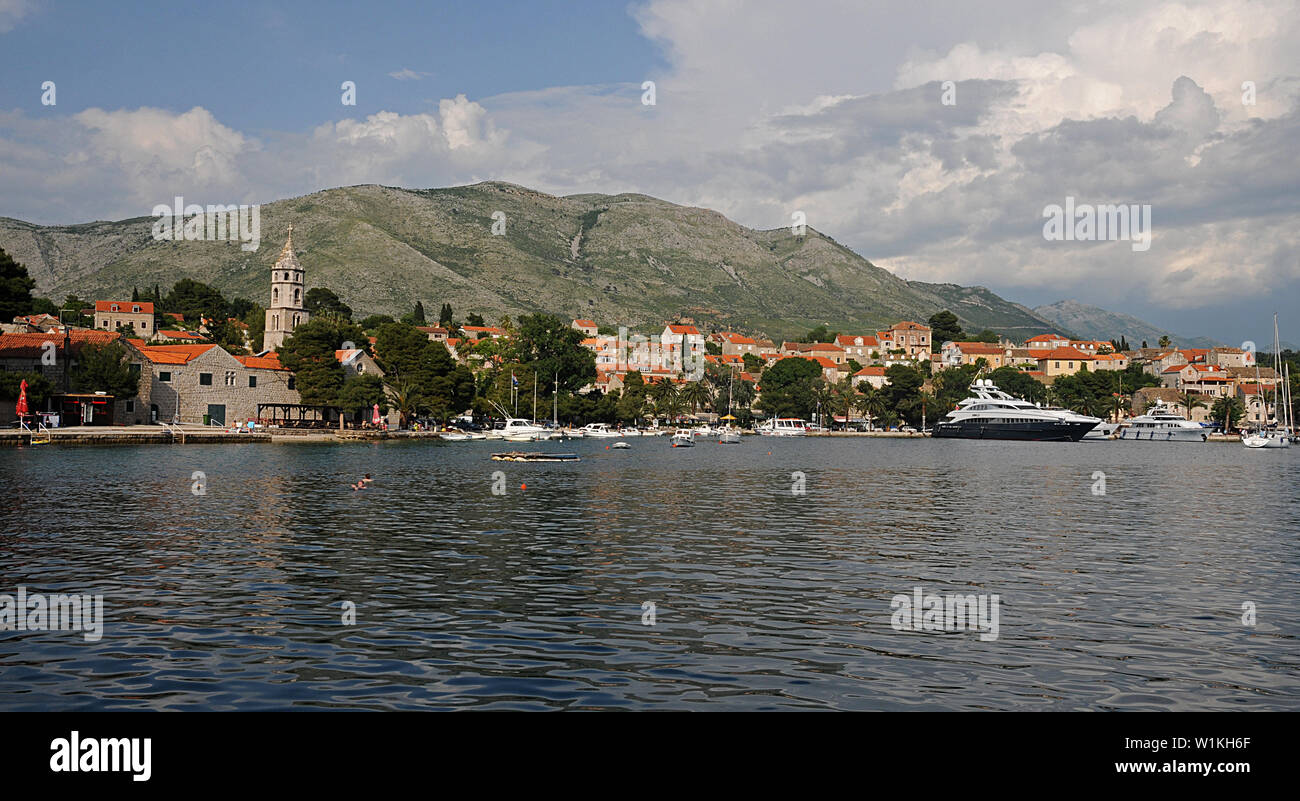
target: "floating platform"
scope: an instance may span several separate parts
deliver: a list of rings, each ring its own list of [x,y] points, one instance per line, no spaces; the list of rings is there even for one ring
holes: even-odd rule
[[[516,451],[491,454],[491,459],[497,461],[536,462],[575,462],[580,460],[578,455],[574,453],[521,452]]]

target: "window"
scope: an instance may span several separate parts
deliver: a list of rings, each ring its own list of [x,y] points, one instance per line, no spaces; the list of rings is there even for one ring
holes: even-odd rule
[[[147,330],[149,324],[148,321],[141,321],[141,325],[142,329],[146,329]]]
[[[199,381],[200,385],[205,386],[211,386],[213,382],[213,377],[211,373],[199,373]]]
[[[296,389],[296,383],[295,376],[291,375],[288,379],[288,389],[292,390]]]
[[[257,376],[253,375],[248,375],[248,388],[257,388]]]
[[[171,382],[171,372],[166,371],[162,371],[158,373],[158,380],[161,382]]]
[[[109,327],[109,322],[107,319],[103,320],[102,327],[106,329]]]
[[[273,302],[278,301],[278,288],[273,288]]]
[[[119,305],[117,304],[111,304],[110,311],[115,312],[119,311]]]
[[[141,311],[141,307],[138,305],[133,305],[132,310],[133,313],[138,313]]]
[[[234,371],[225,371],[225,385],[229,387],[235,386],[236,379],[236,375]]]
[[[127,400],[125,403],[125,411],[132,414],[135,410],[135,400]]]
[[[300,299],[300,290],[295,288],[294,293],[294,300],[296,304]]]

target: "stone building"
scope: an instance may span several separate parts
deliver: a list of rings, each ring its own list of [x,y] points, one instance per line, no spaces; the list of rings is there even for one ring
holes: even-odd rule
[[[271,301],[266,313],[265,329],[262,348],[266,351],[278,349],[292,333],[295,327],[309,319],[309,314],[305,308],[304,272],[297,260],[293,250],[292,233],[293,228],[290,224],[286,242],[271,271]]]
[[[115,331],[122,326],[133,328],[136,336],[148,340],[154,338],[156,332],[155,311],[153,302],[133,301],[97,301],[95,302],[94,325],[97,330]]]
[[[202,423],[206,414],[212,421],[226,425],[257,418],[258,403],[300,404],[293,374],[282,366],[277,356],[234,356],[214,344],[184,345],[149,345],[141,340],[129,340],[131,364],[139,366],[140,386],[133,408],[123,409],[117,420],[121,424],[163,422]]]

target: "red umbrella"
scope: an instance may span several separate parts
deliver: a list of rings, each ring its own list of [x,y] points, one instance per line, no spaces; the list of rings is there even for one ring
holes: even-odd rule
[[[372,420],[373,424],[378,425],[381,423],[381,418],[378,404],[374,404]]]
[[[27,393],[28,383],[22,379],[20,386],[20,394],[16,404],[16,414],[20,417],[26,416],[30,413],[29,406],[26,393]]]

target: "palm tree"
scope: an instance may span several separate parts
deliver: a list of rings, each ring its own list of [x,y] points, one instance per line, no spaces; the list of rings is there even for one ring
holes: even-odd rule
[[[1215,419],[1223,422],[1225,433],[1230,433],[1237,425],[1245,412],[1244,404],[1239,399],[1229,396],[1222,396],[1215,401],[1211,409],[1211,416]]]
[[[666,378],[653,385],[649,393],[654,401],[656,416],[663,415],[674,418],[681,407],[679,394],[675,386]]]
[[[887,399],[882,391],[864,382],[859,388],[862,396],[858,401],[858,406],[867,415],[869,423],[883,416],[888,409]]]
[[[835,383],[831,388],[832,417],[835,413],[842,413],[845,418],[846,428],[851,416],[858,394],[852,383],[851,377],[846,376]]]
[[[411,380],[399,380],[385,384],[392,406],[400,415],[400,425],[404,428],[408,427],[410,419],[418,413],[421,400],[418,386]]]
[[[712,402],[712,394],[708,386],[702,381],[696,381],[686,384],[678,394],[683,404],[689,405],[692,415],[702,406],[710,406]]]
[[[1171,343],[1169,336],[1163,335],[1159,338],[1158,343],[1159,347],[1164,348],[1170,347]]]
[[[1192,409],[1200,407],[1206,407],[1207,405],[1204,399],[1200,394],[1191,392],[1185,392],[1180,394],[1179,399],[1181,403],[1187,410],[1188,419],[1190,420],[1192,416]]]

